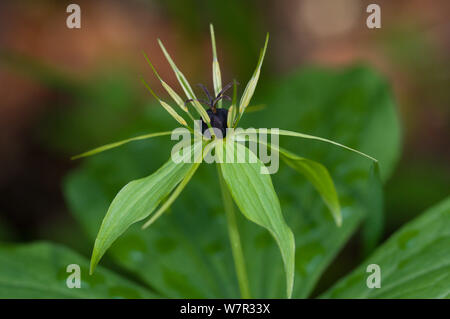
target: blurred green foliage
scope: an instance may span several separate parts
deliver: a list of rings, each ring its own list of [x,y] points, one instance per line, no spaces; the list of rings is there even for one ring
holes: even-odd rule
[[[450,245],[450,196],[427,210],[417,218],[403,227],[391,237],[366,261],[349,275],[340,281],[321,297],[330,298],[443,298],[449,298],[450,274],[450,256],[447,252]],[[366,269],[369,264],[377,264],[381,270],[381,289],[369,289],[366,284],[367,273]]]
[[[59,245],[43,242],[38,242],[31,244],[0,244],[0,298],[154,298],[158,296],[144,288],[105,269],[100,268],[97,277],[84,276],[83,274],[88,273],[89,262],[83,257]],[[77,289],[67,289],[66,281],[71,272],[67,272],[67,266],[73,264],[80,266],[81,275],[81,287]]]

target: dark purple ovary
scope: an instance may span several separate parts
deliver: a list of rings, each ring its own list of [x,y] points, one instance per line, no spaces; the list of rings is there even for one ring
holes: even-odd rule
[[[211,127],[219,129],[222,133],[222,137],[225,137],[226,135],[227,121],[228,109],[221,108],[217,108],[215,114],[212,109],[208,109],[207,112],[211,122]],[[203,121],[202,122],[202,133],[203,133],[208,129],[208,125]]]

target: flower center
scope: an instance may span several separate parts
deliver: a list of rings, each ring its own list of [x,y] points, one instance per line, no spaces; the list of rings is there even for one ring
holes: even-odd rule
[[[222,133],[222,134],[223,139],[226,135],[228,109],[222,108],[216,108],[212,109],[212,108],[207,110],[207,113],[210,119],[211,127],[219,129]],[[203,121],[202,122],[202,133],[203,133],[208,129],[208,125]]]

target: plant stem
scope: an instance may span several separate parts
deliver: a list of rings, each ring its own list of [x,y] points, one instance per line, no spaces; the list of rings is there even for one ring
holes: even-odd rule
[[[241,244],[240,236],[237,223],[235,214],[233,201],[230,193],[224,180],[218,164],[217,168],[222,195],[227,221],[228,230],[236,272],[241,295],[242,298],[247,299],[251,298],[245,262],[244,256]]]

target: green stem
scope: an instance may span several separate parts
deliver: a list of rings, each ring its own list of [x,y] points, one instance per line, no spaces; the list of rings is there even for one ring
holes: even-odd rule
[[[244,256],[241,244],[240,236],[236,219],[232,198],[218,165],[217,165],[220,184],[227,222],[228,230],[232,251],[235,267],[241,295],[242,298],[247,299],[251,298],[245,262]]]

